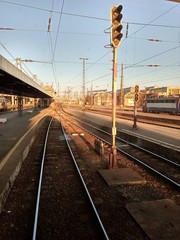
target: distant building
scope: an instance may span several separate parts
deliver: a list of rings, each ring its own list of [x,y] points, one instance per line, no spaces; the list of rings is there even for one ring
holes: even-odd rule
[[[177,87],[171,86],[164,87],[154,86],[149,86],[151,87],[147,87],[144,89],[139,89],[138,96],[137,106],[140,107],[143,105],[143,102],[145,98],[161,97],[174,96],[180,96],[180,86],[175,86]],[[100,90],[88,91],[86,98],[86,105],[107,106],[111,106],[112,104],[112,91],[107,92],[107,89],[104,89]],[[117,92],[117,105],[125,107],[133,107],[134,105],[135,90],[135,86],[131,87],[130,87],[122,89],[122,90],[118,89]]]
[[[101,89],[103,90],[98,90],[90,91],[88,92],[88,96],[86,98],[86,104],[90,105],[103,106],[108,106],[112,104],[112,94],[106,91],[108,90],[104,89]]]
[[[134,99],[135,91],[135,87],[127,87],[129,88],[124,88],[122,91],[122,106],[127,107],[133,107],[134,105]],[[140,90],[138,94],[138,106],[141,106],[145,97],[145,92],[144,90]],[[117,104],[120,105],[121,101],[121,97],[120,90],[117,90]]]
[[[100,92],[94,95],[94,105],[107,106],[112,105],[112,95],[106,91],[107,92]]]
[[[180,86],[170,86],[162,87],[156,86],[152,86],[150,87],[146,87],[146,88],[142,90],[140,88],[138,95],[138,99],[137,104],[139,107],[142,106],[143,102],[144,99],[147,98],[152,97],[150,98],[157,97],[161,97],[176,96],[180,96]],[[127,87],[129,88],[124,88],[122,91],[122,106],[126,107],[130,107],[134,106],[134,100],[135,88],[133,87]],[[117,104],[120,105],[121,101],[121,92],[119,88],[117,91]]]
[[[145,89],[146,91],[146,98],[161,97],[176,96],[180,96],[180,86],[175,86],[177,87],[172,86],[162,87],[155,86],[153,87],[149,87]]]

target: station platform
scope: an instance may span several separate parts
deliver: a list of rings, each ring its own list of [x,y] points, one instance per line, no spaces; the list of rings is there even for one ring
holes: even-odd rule
[[[99,170],[99,172],[100,174],[109,186],[127,185],[138,184],[145,184],[146,182],[146,180],[145,180],[135,172],[132,169],[128,168],[119,168],[117,169],[107,169]]]
[[[174,203],[171,199],[159,199],[161,200],[139,202],[135,202],[127,204],[126,208],[135,220],[141,227],[143,230],[151,240],[167,240],[171,239],[175,240],[179,240],[180,232],[180,207]],[[120,168],[118,169],[107,169],[99,170],[99,172],[102,177],[108,185],[110,187],[125,185],[145,184],[146,182],[145,180],[131,169],[127,168]]]
[[[180,207],[173,202],[172,200],[168,199],[162,199],[160,200],[152,201],[132,203],[128,204],[126,208],[135,219],[142,228],[144,230],[151,240],[171,240],[169,239],[175,240],[179,240],[180,238]]]
[[[52,110],[45,109],[43,110],[37,109],[32,110],[34,111],[24,110],[22,116],[18,116],[18,112],[9,113],[1,114],[0,117],[6,118],[7,121],[0,123],[0,214],[4,204],[9,193],[11,187],[19,171],[23,161],[27,156],[30,148],[34,140],[37,133],[39,127],[43,121],[44,117],[48,115]]]

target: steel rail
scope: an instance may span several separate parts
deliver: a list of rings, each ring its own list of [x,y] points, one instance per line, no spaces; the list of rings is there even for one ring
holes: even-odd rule
[[[83,178],[79,168],[77,164],[72,151],[70,145],[66,134],[64,129],[62,125],[60,126],[62,126],[62,130],[64,134],[66,141],[67,144],[72,158],[75,165],[76,169],[78,172],[80,178],[85,190],[90,202],[96,216],[101,228],[104,235],[105,239],[109,240],[109,238],[107,234],[103,224],[97,211],[92,199],[85,182]]]
[[[148,150],[137,145],[127,141],[119,137],[116,137],[116,139],[125,143],[129,145],[137,148],[143,151],[152,155],[170,163],[173,165],[178,166],[176,167],[180,167],[180,164],[177,163],[172,161],[172,160],[166,158],[162,156]],[[111,134],[103,130],[96,127],[81,120],[77,119],[75,120],[79,122],[80,122],[86,125],[92,127],[90,128],[96,129],[96,130],[105,134],[111,136]],[[105,140],[102,139],[96,135],[96,137],[97,137],[103,141]],[[87,131],[86,129],[80,126],[82,128]]]
[[[53,118],[54,117],[52,117],[49,123],[48,128],[46,134],[44,145],[43,154],[41,163],[41,167],[39,181],[37,197],[36,206],[34,222],[33,235],[32,240],[35,240],[36,239],[37,229],[38,220],[39,210],[40,199],[41,191],[42,181],[44,165],[45,156],[46,152],[47,144],[48,139],[49,131]]]
[[[177,187],[179,188],[180,186],[180,184],[176,182],[170,178],[153,168],[147,164],[146,164],[140,160],[136,158],[130,154],[129,154],[123,150],[119,148],[116,149],[121,152],[125,155],[138,162],[147,168],[159,175],[173,184]],[[133,146],[134,147],[139,148],[139,149],[144,151],[156,157],[158,157],[165,161],[165,160],[170,163],[178,167],[180,166],[179,164],[175,163],[168,159],[166,159],[163,157],[148,150],[142,148],[134,144],[132,144],[120,138],[118,140],[125,142],[128,144]],[[78,126],[86,131],[97,138],[101,140],[109,145],[111,145],[111,143],[107,141],[95,134],[83,127],[79,125]],[[76,119],[76,120],[89,126],[99,131],[105,133],[103,134],[111,135],[111,134],[103,130],[97,128],[90,124],[84,122],[78,119]]]
[[[158,171],[147,164],[143,162],[137,158],[133,156],[130,154],[129,154],[123,150],[119,148],[116,149],[121,152],[127,156],[138,162],[152,171],[156,173],[162,177],[169,181],[178,187],[180,187],[180,184],[176,182],[170,178]]]
[[[161,126],[172,128],[179,129],[179,124],[175,122],[171,123],[170,123],[166,121],[157,121],[157,118],[155,117],[150,116],[148,117],[149,116],[138,115],[138,122],[145,123],[145,124],[149,124]],[[88,112],[91,112],[97,114],[101,113],[106,116],[111,116],[111,112],[109,111],[99,110],[95,109],[91,110],[92,109],[87,109]],[[125,119],[130,121],[134,121],[132,120],[133,114],[132,112],[132,115],[126,114],[121,113],[117,112],[117,118]]]
[[[176,167],[180,167],[180,164],[172,161],[172,160],[166,158],[162,156],[148,150],[137,145],[127,141],[128,140],[125,140],[119,137],[116,137],[116,139],[125,143],[129,145],[137,148],[141,150],[154,156],[159,158],[172,164],[173,165],[178,166]],[[80,122],[86,125],[91,127],[92,128],[96,129],[96,130],[105,134],[111,136],[111,133],[109,133],[92,125],[85,122],[81,120],[77,119],[75,120],[79,122]],[[101,138],[96,135],[99,139]],[[79,126],[82,128],[84,127]],[[103,139],[100,140],[104,141]],[[87,131],[85,128],[84,129]],[[75,116],[74,118],[76,118]]]

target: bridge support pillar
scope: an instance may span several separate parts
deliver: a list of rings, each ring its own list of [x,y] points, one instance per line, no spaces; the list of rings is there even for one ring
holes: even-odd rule
[[[34,108],[37,109],[38,105],[37,100],[38,99],[34,98]]]
[[[18,102],[18,115],[21,116],[22,116],[23,106],[23,97],[22,96],[18,96],[17,98]]]

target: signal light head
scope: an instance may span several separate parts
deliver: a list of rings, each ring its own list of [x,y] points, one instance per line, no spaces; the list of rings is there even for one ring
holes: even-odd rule
[[[117,23],[118,25],[121,21],[123,16],[122,14],[118,14],[115,18],[114,16],[114,23],[118,22]]]
[[[122,25],[119,25],[116,29],[117,32],[121,32],[123,27]]]
[[[120,13],[122,11],[123,7],[124,6],[120,5],[117,7],[117,12]]]
[[[138,93],[139,91],[139,85],[136,85],[135,88],[135,93]]]
[[[114,47],[118,47],[120,44],[123,34],[121,32],[123,27],[122,25],[122,21],[121,23],[123,15],[122,16],[121,12],[123,8],[123,6],[121,5],[118,6],[113,6],[111,9],[111,25],[112,23],[111,32],[111,43]]]
[[[122,35],[124,34],[120,33],[113,38],[113,39],[115,46],[117,44],[118,45],[121,40],[121,38],[124,36]]]
[[[138,94],[136,92],[135,97],[135,101],[138,101]]]
[[[116,20],[120,23],[122,19],[123,15],[120,13],[117,18]]]

